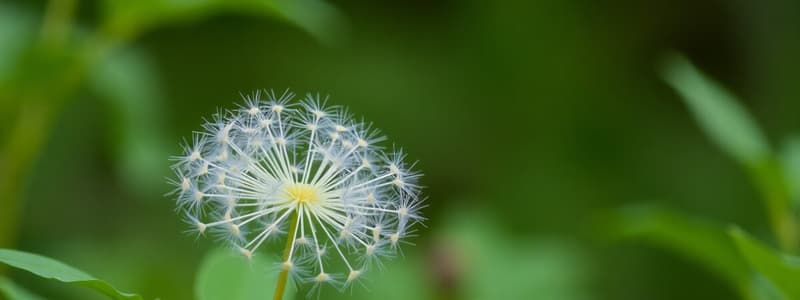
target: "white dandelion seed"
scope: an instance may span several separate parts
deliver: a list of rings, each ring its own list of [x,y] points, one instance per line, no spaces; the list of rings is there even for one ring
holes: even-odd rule
[[[286,240],[286,252],[278,269],[316,287],[325,283],[346,287],[362,278],[370,267],[381,266],[379,259],[396,255],[399,244],[414,232],[412,226],[425,220],[420,211],[425,205],[420,197],[419,172],[413,170],[414,164],[405,163],[405,153],[401,150],[386,153],[379,144],[386,139],[371,124],[355,120],[345,108],[327,107],[318,95],[309,95],[299,103],[293,103],[294,94],[288,91],[280,95],[270,92],[245,96],[244,103],[232,111],[220,111],[203,125],[204,131],[196,133],[191,142],[185,145],[183,154],[174,158],[176,178],[170,180],[180,208],[197,234],[213,233],[227,241],[242,255],[250,259],[263,244],[278,240]],[[345,269],[332,270],[338,264]]]

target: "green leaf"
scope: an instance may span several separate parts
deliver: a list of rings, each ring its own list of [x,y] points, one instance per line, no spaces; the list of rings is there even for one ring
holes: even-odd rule
[[[430,280],[426,280],[424,272],[425,268],[425,258],[417,254],[410,254],[398,259],[386,262],[385,271],[369,270],[365,276],[364,285],[363,287],[357,284],[353,286],[354,291],[352,299],[362,299],[366,300],[379,298],[382,300],[394,300],[417,299],[421,300],[434,298],[434,292]],[[338,292],[329,287],[324,287],[327,289],[320,292],[320,299],[324,300],[331,299],[343,299],[342,295]]]
[[[588,264],[581,248],[572,242],[550,238],[529,238],[512,235],[501,227],[499,222],[486,215],[457,210],[448,212],[448,217],[440,222],[436,230],[427,235],[435,237],[431,247],[404,247],[404,256],[386,262],[385,271],[371,270],[366,274],[365,289],[356,284],[353,293],[356,299],[379,299],[383,300],[408,299],[536,299],[579,300],[592,299],[587,292]],[[342,295],[334,293],[322,293],[322,299],[343,299]]]
[[[17,285],[12,281],[5,277],[0,276],[0,295],[4,295],[6,297],[3,299],[14,300],[41,300],[44,299],[23,288]]]
[[[591,299],[590,295],[585,292],[588,272],[586,259],[581,248],[571,242],[554,238],[542,238],[528,239],[508,235],[508,231],[501,228],[500,223],[485,216],[468,213],[453,216],[452,211],[440,235],[445,236],[446,246],[439,250],[443,258],[451,259],[462,264],[454,266],[456,271],[463,270],[462,279],[463,289],[461,293],[468,299],[544,299],[577,300]],[[425,278],[424,274],[420,274],[417,278]]]
[[[158,27],[176,23],[195,21],[226,12],[243,13],[252,15],[284,19],[295,24],[308,32],[323,42],[334,43],[344,31],[345,24],[344,19],[334,7],[321,0],[166,0],[142,0],[138,1],[116,0],[105,0],[102,7],[106,20],[105,28],[106,32],[118,37],[129,38]]]
[[[727,152],[745,165],[754,165],[771,156],[769,146],[763,134],[745,108],[738,103],[736,97],[695,68],[685,57],[677,55],[669,56],[662,70],[662,75],[665,81],[677,91],[688,106],[696,119],[708,135]]]
[[[800,137],[793,137],[788,139],[787,139],[782,150],[782,157],[783,169],[785,173],[785,177],[787,182],[790,187],[793,203],[795,207],[800,206]]]
[[[737,288],[750,280],[750,276],[747,264],[740,256],[736,247],[727,235],[724,227],[718,224],[684,215],[667,209],[654,206],[639,205],[624,208],[613,214],[606,225],[605,229],[613,237],[619,239],[633,239],[646,241],[672,250],[682,254],[705,266],[728,281],[732,287]]]
[[[739,104],[736,97],[695,68],[684,56],[672,55],[666,59],[662,72],[664,79],[680,94],[703,129],[720,147],[748,169],[755,183],[759,188],[774,232],[784,249],[797,249],[800,245],[795,217],[790,214],[791,204],[788,186],[782,168],[760,129],[744,107]]]
[[[93,68],[89,79],[90,87],[107,105],[109,111],[108,126],[110,139],[113,143],[120,174],[126,182],[132,186],[134,191],[153,191],[162,184],[162,180],[166,175],[163,158],[170,156],[163,130],[166,122],[162,113],[164,100],[154,65],[146,54],[134,48],[127,48],[114,54]],[[145,199],[159,199],[150,195],[139,195]]]
[[[243,257],[225,250],[213,250],[206,255],[196,275],[194,288],[197,300],[242,300],[270,298],[274,292],[278,277],[277,262],[258,255],[252,257],[249,261]],[[292,299],[295,292],[294,286],[290,279],[283,299]]]
[[[4,3],[0,5],[0,45],[4,45],[0,49],[0,81],[8,80],[8,78],[16,64],[23,59],[20,58],[26,48],[30,46],[34,41],[37,33],[35,20],[30,13],[7,3]]]
[[[118,290],[106,282],[95,278],[88,274],[82,271],[50,258],[30,253],[8,249],[0,249],[0,262],[4,263],[10,266],[30,272],[40,277],[87,287],[115,299],[143,299],[135,294],[126,293]]]
[[[347,22],[340,12],[333,6],[324,1],[314,0],[276,0],[275,3],[277,10],[281,15],[309,33],[318,40],[327,45],[334,45],[339,44],[342,39],[346,37],[347,31]]]
[[[779,253],[750,236],[739,228],[731,228],[729,233],[741,254],[753,268],[763,275],[790,299],[800,300],[800,257],[785,255]]]

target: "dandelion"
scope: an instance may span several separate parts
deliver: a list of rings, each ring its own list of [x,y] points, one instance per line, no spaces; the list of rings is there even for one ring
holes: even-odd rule
[[[286,240],[275,297],[280,300],[289,275],[299,282],[312,283],[315,289],[324,284],[345,288],[362,279],[367,270],[380,264],[380,259],[397,255],[401,243],[414,234],[413,226],[425,219],[419,212],[425,205],[420,196],[420,173],[414,170],[414,164],[406,163],[406,154],[401,150],[385,151],[381,144],[386,138],[369,123],[355,120],[345,108],[327,105],[319,96],[309,95],[298,103],[293,100],[294,94],[288,91],[278,96],[272,91],[245,96],[243,104],[231,111],[220,111],[204,124],[203,131],[195,133],[191,142],[185,143],[183,154],[174,158],[175,178],[171,179],[179,208],[194,231],[200,234],[211,233],[226,241],[243,256],[251,258],[261,246],[277,240]]]

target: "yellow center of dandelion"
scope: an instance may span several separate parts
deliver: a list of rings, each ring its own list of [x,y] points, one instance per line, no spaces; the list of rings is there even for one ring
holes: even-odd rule
[[[302,184],[298,183],[296,184],[290,184],[285,188],[285,192],[288,198],[292,201],[296,201],[299,203],[314,203],[319,201],[320,196],[318,190],[315,186],[308,184]]]

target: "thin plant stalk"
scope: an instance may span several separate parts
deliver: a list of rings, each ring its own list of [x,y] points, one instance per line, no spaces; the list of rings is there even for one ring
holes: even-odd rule
[[[287,236],[287,240],[283,255],[283,261],[288,260],[289,254],[291,250],[296,229],[298,214],[296,209],[291,215],[290,229]],[[289,269],[285,268],[280,272],[278,279],[273,300],[282,300],[285,290],[286,285],[288,281],[288,275]]]

